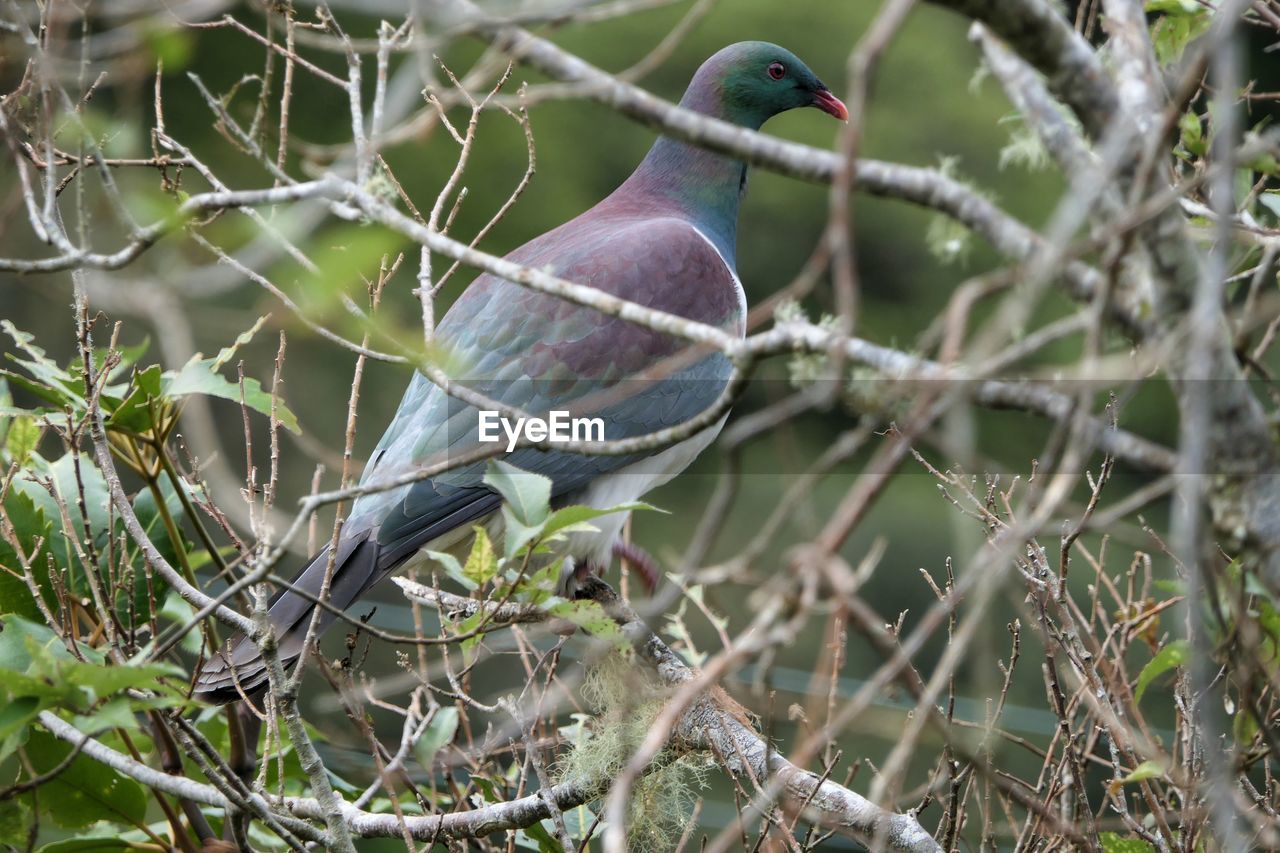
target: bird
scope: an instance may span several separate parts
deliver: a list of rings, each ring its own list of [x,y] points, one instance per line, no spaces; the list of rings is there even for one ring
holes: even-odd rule
[[[721,351],[694,351],[686,340],[486,274],[476,278],[439,321],[434,335],[458,381],[492,401],[530,413],[565,410],[606,389],[597,408],[608,440],[640,436],[688,421],[713,406],[730,381],[732,364]],[[597,205],[507,254],[506,259],[635,303],[745,336],[748,303],[736,267],[737,219],[749,169],[745,161],[662,135],[630,176]],[[383,579],[426,550],[444,550],[465,542],[476,526],[500,518],[501,496],[483,482],[485,467],[478,463],[356,499],[332,554],[326,545],[269,604],[268,616],[282,663],[299,658],[330,561],[334,564],[327,598],[335,610],[346,610]],[[724,47],[699,66],[679,104],[684,108],[754,130],[783,111],[812,106],[846,122],[848,109],[794,53],[768,42],[750,41]],[[550,478],[553,505],[580,504],[602,509],[627,504],[678,475],[716,438],[727,415],[669,448],[623,455],[587,455],[554,449],[518,448],[503,457],[511,466]],[[479,411],[416,371],[359,482],[366,485],[402,475],[476,442]],[[240,635],[212,653],[195,680],[193,695],[208,702],[225,703],[264,688],[268,676],[257,645]],[[593,531],[572,534],[563,547],[568,580],[602,574],[618,549],[627,512],[596,518]],[[337,616],[325,607],[318,618],[319,631],[331,626]]]

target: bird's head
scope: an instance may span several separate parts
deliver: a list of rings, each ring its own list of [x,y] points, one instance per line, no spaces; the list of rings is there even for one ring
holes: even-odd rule
[[[848,109],[799,58],[784,48],[767,42],[751,41],[731,45],[714,54],[700,67],[682,101],[682,105],[754,129],[776,114],[799,107],[816,107],[842,121],[848,121]]]

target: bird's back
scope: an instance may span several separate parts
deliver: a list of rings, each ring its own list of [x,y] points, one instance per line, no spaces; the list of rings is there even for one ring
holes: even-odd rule
[[[438,337],[451,378],[500,403],[541,417],[555,408],[604,418],[606,439],[638,436],[688,420],[715,401],[730,374],[730,364],[722,354],[694,351],[688,341],[486,274],[474,280],[439,324]],[[745,305],[735,273],[711,242],[685,219],[607,202],[512,252],[507,259],[648,307],[742,334],[745,324]],[[363,477],[367,484],[476,448],[478,441],[478,410],[445,393],[421,374],[415,374]],[[637,461],[631,457],[585,456],[528,449],[511,454],[510,463],[552,476],[557,494],[576,488],[593,477]],[[409,488],[362,497],[353,510],[353,521],[378,524],[406,502]],[[431,490],[441,495],[480,485],[482,466],[467,466],[432,479]],[[420,516],[428,507],[418,506],[408,516]]]

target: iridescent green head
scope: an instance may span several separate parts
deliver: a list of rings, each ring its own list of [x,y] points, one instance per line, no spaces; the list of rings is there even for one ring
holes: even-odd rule
[[[767,42],[751,41],[730,45],[711,57],[699,68],[681,102],[682,106],[722,118],[745,127],[757,129],[769,118],[784,111],[809,106],[816,107],[843,121],[849,119],[846,107],[798,57],[784,48]]]

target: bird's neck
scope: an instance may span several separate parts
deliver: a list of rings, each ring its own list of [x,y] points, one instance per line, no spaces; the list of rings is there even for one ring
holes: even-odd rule
[[[664,137],[658,140],[624,187],[639,193],[661,208],[668,209],[690,221],[710,239],[732,265],[736,255],[736,228],[741,197],[745,189],[747,170],[746,163],[676,140]]]
[[[652,204],[689,220],[713,242],[731,266],[736,266],[736,229],[741,198],[746,189],[747,167],[745,162],[665,136],[658,139],[634,173],[619,189],[619,193],[639,195]],[[683,108],[758,129],[759,121],[743,121],[741,117],[726,115],[717,92],[707,87],[693,86],[679,103]]]

